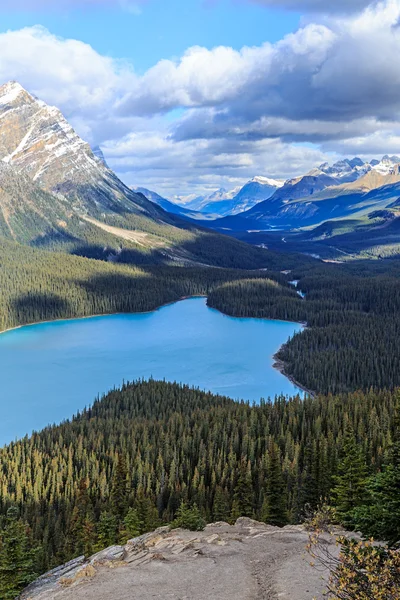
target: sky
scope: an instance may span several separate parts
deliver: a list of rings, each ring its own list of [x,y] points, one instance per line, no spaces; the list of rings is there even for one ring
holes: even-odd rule
[[[47,103],[58,106],[83,138],[102,149],[109,164],[128,185],[150,188],[167,197],[205,193],[223,187],[229,190],[258,175],[285,179],[305,172],[324,162],[356,155],[367,158],[400,152],[400,0],[373,2],[364,0],[125,0],[0,0],[0,83],[15,79]]]

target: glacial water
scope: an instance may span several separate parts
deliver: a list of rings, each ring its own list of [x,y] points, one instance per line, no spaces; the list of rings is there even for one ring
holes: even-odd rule
[[[0,335],[0,402],[1,406],[0,445],[48,425],[68,418],[91,403],[95,398],[123,382],[141,378],[153,378],[182,382],[234,398],[259,402],[260,398],[273,397],[277,394],[294,395],[300,391],[273,366],[273,356],[280,346],[302,328],[300,324],[278,321],[229,317],[207,307],[205,298],[193,298],[163,307],[151,313],[119,315],[53,322],[23,327]]]

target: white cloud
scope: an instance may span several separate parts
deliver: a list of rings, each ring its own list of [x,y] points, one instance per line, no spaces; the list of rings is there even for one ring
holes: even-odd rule
[[[83,136],[91,142],[103,145],[110,162],[133,183],[165,189],[197,187],[215,182],[238,182],[257,174],[285,177],[308,169],[326,158],[326,153],[340,154],[353,152],[368,155],[387,144],[389,152],[395,152],[400,133],[400,72],[396,59],[400,54],[400,0],[387,0],[358,14],[317,17],[277,43],[239,49],[222,46],[210,49],[199,47],[189,48],[178,60],[162,60],[141,76],[135,73],[132,65],[103,56],[82,41],[60,39],[39,26],[0,34],[0,81],[16,79],[28,89],[49,103],[59,106]]]

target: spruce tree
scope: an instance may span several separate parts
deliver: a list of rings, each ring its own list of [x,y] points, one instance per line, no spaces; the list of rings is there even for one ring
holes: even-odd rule
[[[226,491],[219,486],[218,485],[214,497],[212,513],[214,522],[225,521],[229,520],[230,513],[229,506],[229,497]]]
[[[132,539],[140,535],[143,528],[143,524],[140,519],[138,512],[135,508],[131,507],[128,511],[124,519],[120,534],[121,539],[126,543],[129,539]]]
[[[14,600],[21,590],[36,578],[34,563],[35,553],[31,546],[26,524],[18,517],[18,509],[13,507],[8,510],[5,527],[0,536],[0,598],[3,600]]]
[[[271,525],[282,527],[287,524],[288,520],[286,492],[283,479],[279,449],[276,443],[271,442],[268,455],[268,463],[266,487],[265,496],[262,508],[262,517],[263,521]]]
[[[82,479],[79,484],[76,500],[72,513],[70,525],[66,543],[68,554],[73,556],[86,555],[90,554],[94,541],[94,530],[93,507],[88,492],[86,480]]]
[[[180,506],[177,512],[176,517],[171,526],[174,528],[182,528],[187,529],[193,531],[200,531],[204,530],[206,523],[202,517],[200,511],[195,503],[192,507],[188,507],[186,503],[182,501]]]
[[[389,453],[389,460],[382,472],[370,478],[367,483],[367,492],[366,503],[355,511],[354,518],[356,527],[365,535],[388,542],[390,546],[398,546],[400,542],[400,397],[397,404],[394,425],[394,431],[392,447]]]
[[[119,455],[112,484],[111,497],[111,506],[113,513],[119,521],[122,521],[126,514],[127,510],[128,500],[127,477],[127,473],[126,462],[123,456]]]
[[[157,508],[153,503],[150,498],[146,497],[143,492],[140,492],[137,497],[135,501],[135,507],[137,511],[141,528],[140,534],[152,531],[160,525],[160,521]]]
[[[99,551],[113,545],[117,542],[117,533],[118,525],[116,517],[110,512],[103,511],[100,515],[100,517],[96,527],[97,537],[96,550]]]
[[[239,471],[236,483],[234,487],[233,502],[231,514],[232,521],[240,517],[253,517],[253,487],[250,467],[244,459],[241,462]]]
[[[349,425],[346,430],[343,447],[342,458],[338,466],[338,474],[334,478],[335,485],[332,492],[334,503],[338,517],[343,525],[347,527],[354,527],[354,510],[358,507],[362,505],[365,498],[366,476],[366,465],[362,451],[357,444],[353,428]]]

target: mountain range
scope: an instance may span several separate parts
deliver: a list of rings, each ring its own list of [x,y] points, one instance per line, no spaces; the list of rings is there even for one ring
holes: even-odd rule
[[[332,165],[325,163],[303,175],[284,181],[258,176],[247,182],[244,186],[228,191],[220,189],[208,194],[197,196],[177,196],[169,200],[147,189],[135,188],[151,200],[169,212],[180,215],[186,218],[198,220],[218,221],[209,225],[213,227],[227,224],[235,224],[235,219],[229,222],[216,220],[225,217],[240,216],[236,221],[239,225],[242,219],[266,221],[267,225],[290,228],[299,226],[298,219],[318,222],[319,212],[314,205],[306,209],[302,206],[292,206],[293,202],[312,197],[316,201],[355,192],[368,192],[388,184],[397,182],[396,167],[400,162],[400,157],[386,155],[380,160],[375,159],[367,163],[358,157],[340,160]],[[329,216],[336,217],[334,210]],[[314,213],[317,219],[312,219]]]
[[[267,200],[259,203],[244,213],[215,220],[209,224],[216,229],[227,232],[242,240],[276,250],[301,251],[327,258],[342,258],[347,255],[355,256],[380,257],[397,255],[400,251],[400,158],[396,156],[385,156],[380,160],[374,160],[366,164],[359,159],[345,160],[330,166],[325,164],[305,175],[288,181]]]
[[[16,82],[10,82],[0,87],[0,236],[22,243],[51,249],[55,248],[93,258],[105,258],[109,260],[135,263],[210,264],[218,266],[234,266],[251,267],[265,264],[266,254],[228,237],[199,228],[181,219],[179,214],[172,214],[126,186],[108,166],[100,149],[93,150],[75,131],[57,108],[49,106],[31,94]]]
[[[100,148],[92,148],[79,136],[57,108],[49,106],[31,94],[15,81],[0,86],[0,236],[28,245],[61,250],[93,258],[140,264],[178,264],[252,268],[265,265],[269,255],[257,246],[277,250],[305,251],[313,255],[330,256],[333,247],[341,254],[352,254],[362,251],[377,256],[395,255],[400,244],[400,156],[387,156],[367,162],[359,158],[345,159],[331,165],[325,163],[305,174],[283,182],[265,177],[256,177],[241,187],[230,191],[220,190],[204,196],[179,198],[179,205],[145,188],[129,189],[109,167]]]
[[[221,217],[239,214],[250,209],[259,202],[267,199],[273,195],[275,191],[284,185],[284,181],[277,180],[265,177],[258,176],[250,180],[243,186],[236,187],[229,191],[222,188],[204,195],[175,196],[172,201],[167,199],[152,191],[142,188],[134,188],[135,191],[143,193],[146,197],[165,209],[170,212],[181,215],[187,218],[212,220]]]
[[[380,256],[395,255],[400,247],[400,157],[385,155],[380,160],[376,159],[367,162],[358,157],[340,160],[332,165],[325,163],[303,175],[282,182],[256,177],[239,190],[227,194],[227,199],[221,200],[223,191],[219,190],[214,197],[192,199],[185,201],[185,211],[196,206],[201,212],[194,215],[181,212],[182,218],[193,220],[202,225],[223,232],[250,243],[275,250],[306,251],[310,254],[332,257],[364,253],[368,256]],[[183,208],[173,203],[173,211]],[[218,212],[226,214],[219,217]]]

